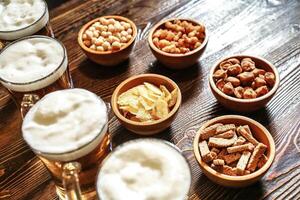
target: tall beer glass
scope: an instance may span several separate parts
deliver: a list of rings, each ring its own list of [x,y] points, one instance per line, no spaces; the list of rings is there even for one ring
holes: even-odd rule
[[[26,36],[34,35],[42,35],[54,37],[53,31],[49,22],[49,14],[47,4],[44,0],[5,0],[0,2],[0,49],[4,47],[8,43],[12,41]]]
[[[96,95],[84,89],[67,89],[54,92],[46,95],[33,106],[26,115],[23,121],[22,128],[23,137],[27,143],[36,154],[43,162],[51,174],[56,186],[57,195],[62,199],[66,199],[67,196],[70,199],[94,199],[96,196],[95,183],[98,167],[101,162],[111,150],[110,136],[108,132],[108,117],[106,104]]]
[[[15,101],[17,105],[21,110],[22,117],[27,112],[28,108],[40,98],[50,92],[61,89],[72,88],[73,86],[68,67],[68,62],[66,50],[63,44],[57,40],[53,38],[45,36],[30,36],[18,40],[11,43],[0,52],[0,81],[2,84],[9,92]]]
[[[169,199],[176,200],[181,200],[188,199],[188,194],[191,183],[191,173],[189,165],[176,146],[168,142],[163,140],[147,138],[148,139],[142,139],[132,140],[117,147],[102,163],[97,178],[97,193],[100,200],[117,200],[140,199],[163,200]]]

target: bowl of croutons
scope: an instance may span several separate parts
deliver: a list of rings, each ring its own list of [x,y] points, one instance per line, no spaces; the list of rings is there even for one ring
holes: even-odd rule
[[[160,62],[167,67],[173,69],[183,69],[191,66],[195,64],[203,53],[206,47],[208,39],[205,26],[201,23],[191,19],[184,19],[175,18],[171,19],[168,19],[160,22],[153,27],[149,34],[148,41],[151,50],[153,54],[157,59]]]
[[[78,42],[81,48],[88,58],[97,63],[104,66],[114,66],[119,64],[123,62],[128,59],[131,52],[134,46],[136,35],[137,37],[137,29],[136,25],[132,21],[127,18],[120,16],[102,16],[91,21],[85,24],[80,30],[78,34]]]
[[[224,58],[219,61],[211,68],[209,76],[209,84],[212,92],[216,99],[226,108],[234,111],[243,112],[251,112],[263,108],[271,99],[275,94],[279,86],[280,78],[276,67],[265,59],[260,57],[247,55],[234,55],[229,57]]]
[[[203,124],[195,136],[194,141],[194,154],[204,174],[212,181],[223,186],[232,187],[244,187],[253,184],[266,174],[274,159],[275,155],[275,143],[270,133],[264,126],[252,119],[238,115],[227,115],[215,118]]]
[[[129,78],[123,81],[114,91],[111,100],[112,110],[118,119],[128,130],[141,135],[151,135],[156,134],[168,128],[176,117],[181,103],[181,99],[182,99],[180,90],[177,84],[172,80],[164,76],[156,74],[141,74]]]

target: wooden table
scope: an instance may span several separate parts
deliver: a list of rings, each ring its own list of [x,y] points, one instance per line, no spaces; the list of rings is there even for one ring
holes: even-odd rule
[[[190,0],[155,0],[149,1],[137,0],[133,1],[121,0],[70,0],[59,5],[50,11],[51,21],[56,37],[64,43],[68,51],[69,61],[73,79],[76,87],[85,88],[101,96],[104,100],[109,101],[112,93],[117,85],[125,79],[133,75],[145,73],[156,73],[166,75],[178,83],[183,95],[183,102],[178,116],[170,128],[156,136],[170,141],[179,146],[189,161],[192,169],[193,178],[190,199],[300,199],[300,55],[300,1],[294,0],[285,1],[281,0],[202,0],[198,1]],[[261,181],[249,187],[241,189],[229,189],[214,184],[203,175],[193,154],[192,149],[193,130],[198,128],[204,122],[214,117],[226,114],[235,114],[221,107],[212,95],[207,80],[209,70],[218,59],[236,53],[247,53],[264,57],[275,65],[279,69],[281,81],[280,87],[276,95],[265,109],[246,115],[265,125],[272,135],[276,143],[276,157],[271,168]],[[58,199],[55,194],[54,186],[45,167],[22,140],[20,131],[21,121],[20,115],[14,104],[9,99],[6,92],[1,88],[0,95],[1,102],[0,119],[0,199],[22,199],[26,200],[37,199]],[[171,17],[190,17],[204,22],[207,27],[209,38],[207,49],[198,64],[183,71],[172,71],[160,65],[151,53],[146,39],[151,27],[160,20]],[[93,18],[108,14],[115,14],[125,16],[133,20],[139,28],[136,46],[130,60],[121,66],[113,68],[104,68],[89,61],[81,51],[76,41],[77,33],[82,25]],[[110,122],[110,129],[114,136],[114,144],[138,137],[123,128],[114,116]]]

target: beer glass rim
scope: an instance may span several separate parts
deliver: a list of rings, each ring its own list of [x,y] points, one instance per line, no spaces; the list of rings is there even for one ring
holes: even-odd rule
[[[44,9],[43,13],[36,21],[29,25],[22,28],[16,29],[15,30],[3,31],[0,30],[0,33],[10,33],[18,31],[24,30],[35,25],[36,24],[46,15],[48,10],[48,6],[45,0],[42,0],[42,1],[44,4]]]
[[[53,156],[67,154],[75,152],[84,148],[93,142],[97,138],[102,134],[104,134],[107,132],[103,133],[104,129],[108,129],[108,118],[107,116],[107,120],[105,124],[101,129],[97,135],[90,141],[76,149],[60,153],[54,153],[44,152],[40,150],[38,150],[34,148],[30,145],[29,145],[32,150],[36,153],[41,156],[45,156],[49,155]],[[108,106],[107,105],[100,97],[95,94],[91,92],[92,94],[96,96],[98,100],[103,102],[107,110],[108,110]],[[58,90],[61,91],[68,90],[79,89],[83,89],[81,88],[68,88],[70,89]],[[43,96],[43,98],[38,101],[40,101],[44,98]]]
[[[26,82],[21,82],[23,83],[18,82],[14,82],[3,79],[0,75],[0,81],[1,81],[8,84],[17,85],[26,85],[38,82],[43,80],[56,73],[61,67],[64,63],[67,58],[66,48],[65,47],[62,42],[54,38],[48,36],[40,35],[33,35],[29,36],[23,37],[14,41],[10,43],[1,50],[0,54],[1,54],[7,49],[11,46],[15,44],[24,40],[37,38],[41,38],[48,39],[58,42],[63,49],[63,58],[61,62],[52,72],[47,75],[43,77],[32,81]]]
[[[191,187],[192,181],[192,176],[191,167],[186,157],[182,155],[182,150],[174,144],[169,141],[161,139],[155,138],[137,138],[139,139],[135,139],[127,141],[119,145],[109,153],[101,163],[98,170],[95,183],[96,191],[98,198],[101,199],[101,195],[99,194],[98,187],[98,181],[100,176],[101,170],[101,169],[107,160],[111,157],[113,153],[118,151],[119,150],[124,146],[128,145],[128,144],[142,141],[146,141],[158,143],[163,143],[169,146],[173,149],[184,158],[184,160],[188,167],[188,169],[190,176],[189,190],[187,192],[186,196],[188,196]]]

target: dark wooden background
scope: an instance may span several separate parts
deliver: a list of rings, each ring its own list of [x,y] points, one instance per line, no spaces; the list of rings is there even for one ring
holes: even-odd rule
[[[189,199],[300,199],[300,68],[300,0],[294,0],[178,0],[70,0],[65,2],[49,0],[51,21],[56,37],[64,43],[68,51],[69,61],[73,79],[76,87],[85,88],[101,96],[104,100],[109,101],[114,88],[123,80],[133,75],[144,73],[156,73],[166,75],[177,82],[183,94],[183,102],[178,116],[170,128],[156,136],[171,141],[180,147],[189,161],[192,168],[193,181]],[[261,181],[249,187],[241,189],[229,189],[214,184],[203,175],[192,153],[193,130],[197,129],[202,123],[214,117],[226,114],[234,114],[219,105],[212,95],[208,86],[207,78],[210,67],[220,58],[237,53],[247,53],[264,57],[273,63],[279,69],[281,81],[280,87],[276,95],[266,108],[255,113],[246,115],[264,124],[272,135],[276,143],[277,155],[271,168]],[[20,131],[21,120],[20,115],[14,104],[10,101],[6,92],[1,87],[0,92],[1,111],[0,111],[0,199],[22,199],[26,200],[45,199],[58,199],[55,194],[54,186],[45,168],[29,149],[22,139]],[[198,64],[183,71],[173,71],[165,68],[159,64],[151,53],[146,40],[150,28],[158,21],[170,17],[189,17],[202,21],[206,25],[209,36],[209,41],[206,50]],[[77,33],[83,24],[96,17],[108,14],[115,14],[125,16],[133,20],[139,28],[136,46],[130,60],[121,66],[109,69],[100,67],[88,60],[81,51],[76,41]],[[114,116],[110,122],[110,130],[114,135],[114,143],[118,144],[137,136],[124,129]]]

